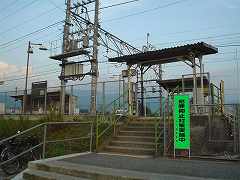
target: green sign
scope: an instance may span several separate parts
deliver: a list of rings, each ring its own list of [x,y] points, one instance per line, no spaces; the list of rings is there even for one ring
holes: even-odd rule
[[[189,96],[183,95],[177,95],[175,96],[174,97],[174,141],[175,149],[190,149],[190,111],[189,100]]]

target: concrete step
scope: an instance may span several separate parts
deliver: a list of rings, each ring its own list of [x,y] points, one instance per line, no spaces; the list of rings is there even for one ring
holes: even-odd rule
[[[106,146],[104,149],[105,151],[110,152],[123,154],[136,155],[154,155],[155,149],[153,148],[143,148],[129,147],[113,146]]]
[[[154,117],[134,117],[136,118],[132,119],[132,121],[136,121],[147,122],[155,122],[156,119],[160,120],[158,119],[160,118]]]
[[[130,125],[141,125],[150,126],[154,126],[155,124],[155,122],[153,121],[150,122],[146,121],[131,121],[127,124]]]
[[[43,171],[39,170],[30,169],[28,170],[27,171],[23,173],[23,179],[26,180],[91,180],[89,179],[79,177],[75,177],[67,175],[61,174],[56,173],[52,172]]]
[[[27,178],[36,177],[39,173],[39,171],[44,172],[45,172],[45,176],[43,177],[43,179],[37,177],[38,178],[30,179],[30,180],[52,180],[51,178],[45,179],[44,178],[46,178],[49,173],[49,178],[53,174],[57,174],[61,176],[61,177],[70,177],[68,176],[75,178],[79,180],[134,180],[142,180],[146,179],[149,175],[145,175],[140,172],[131,171],[123,169],[118,169],[106,168],[98,166],[96,166],[81,164],[81,162],[78,164],[61,161],[52,161],[50,162],[31,162],[29,163],[30,171],[27,175],[27,172],[25,176]],[[53,178],[54,180],[58,180],[58,178]],[[59,178],[61,180],[65,178]],[[28,178],[24,180],[29,180]],[[33,173],[30,172],[33,171]],[[37,171],[38,173],[35,172]],[[65,179],[68,180],[67,178]]]
[[[155,142],[155,138],[154,137],[138,136],[115,136],[117,137],[113,137],[113,141],[128,141],[143,142]]]
[[[127,131],[123,130],[119,132],[119,135],[122,136],[141,136],[154,137],[155,136],[155,132],[153,131]]]
[[[128,147],[143,148],[155,148],[155,143],[149,142],[144,142],[128,141],[111,141],[110,144],[110,146],[115,146]]]
[[[126,127],[121,128],[123,129],[121,130],[128,131],[150,131],[154,132],[155,130],[155,128],[150,126],[148,127],[146,127],[142,126],[144,127],[140,126],[130,126],[130,125]]]

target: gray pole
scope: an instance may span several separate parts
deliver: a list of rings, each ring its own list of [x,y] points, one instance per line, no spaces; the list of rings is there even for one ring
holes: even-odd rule
[[[42,158],[45,159],[46,147],[47,131],[47,124],[44,124],[44,125],[43,129],[44,127],[43,132],[44,130],[43,135],[43,145],[42,154]]]
[[[236,53],[235,51],[236,55],[235,53],[236,62],[237,74],[237,87],[239,94],[240,92],[240,89],[239,82],[240,84],[239,79],[239,70],[238,57],[238,50],[236,47]],[[240,102],[240,94],[238,96],[238,105]]]
[[[143,83],[144,79],[144,74],[143,70],[144,72],[144,68],[142,65],[140,68],[140,78],[141,84],[140,82],[141,90],[141,106],[140,115],[143,116],[145,115],[144,104],[144,81]]]
[[[193,103],[195,111],[196,114],[197,112],[197,106],[196,108],[197,100],[197,83],[196,68],[196,64],[195,57],[192,58],[193,68]]]
[[[105,82],[103,82],[102,85],[102,96],[103,100],[102,98],[103,103],[102,107],[103,105],[102,109],[103,108],[102,110],[104,115],[106,111],[105,107],[106,109],[106,104],[105,91]]]
[[[121,95],[121,76],[119,74],[119,85],[117,86],[119,86],[118,90],[119,94],[118,106],[120,107],[118,107],[120,110],[121,104],[121,97],[120,99]]]
[[[71,93],[69,97],[69,105],[70,103],[69,109],[69,113],[70,115],[74,115],[74,100],[73,96],[74,98],[73,85],[71,85]]]
[[[201,99],[201,103],[205,104],[204,103],[204,78],[203,80],[204,76],[203,65],[202,60],[202,56],[199,57],[200,68],[200,72],[201,86],[201,93],[200,97]]]
[[[69,33],[70,29],[69,24],[70,26],[71,6],[71,0],[67,0],[67,4],[66,2],[67,7],[66,12],[66,16],[64,28],[63,41],[62,51],[63,53],[67,52],[68,47],[69,43]],[[61,77],[62,75],[61,82],[61,86],[60,103],[60,113],[63,114],[65,113],[65,96],[66,82],[64,78],[65,72],[65,63],[67,60],[68,59],[63,59],[62,64]]]
[[[93,46],[93,58],[91,63],[92,73],[91,90],[91,102],[90,113],[94,115],[96,114],[96,101],[97,89],[98,71],[98,36],[99,18],[99,0],[95,0],[95,12],[94,25],[94,29]]]
[[[125,82],[124,78],[121,79],[123,79],[122,83],[123,81],[122,89],[123,95],[122,99],[123,97],[122,102],[123,100],[123,108],[125,111]]]
[[[27,57],[27,65],[26,69],[25,82],[24,99],[23,97],[23,112],[26,113],[26,107],[27,95],[27,91],[28,77],[28,72],[29,66],[30,52],[31,44],[30,40],[28,44]]]
[[[128,65],[128,115],[130,115],[131,117],[132,113],[132,89],[131,86],[132,88],[131,83],[131,65]]]
[[[47,114],[47,88],[45,88],[44,101],[44,114]]]
[[[159,95],[160,99],[159,114],[160,118],[162,114],[162,105],[163,107],[162,98],[162,89],[160,83],[159,84]],[[158,68],[159,68],[159,78],[158,76],[160,82],[162,79],[162,65],[160,64]]]

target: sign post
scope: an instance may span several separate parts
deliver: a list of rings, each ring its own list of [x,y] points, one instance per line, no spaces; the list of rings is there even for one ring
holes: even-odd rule
[[[189,96],[185,95],[177,95],[175,96],[174,97],[174,159],[176,156],[176,149],[183,150],[188,150],[188,154],[190,159],[190,113]]]

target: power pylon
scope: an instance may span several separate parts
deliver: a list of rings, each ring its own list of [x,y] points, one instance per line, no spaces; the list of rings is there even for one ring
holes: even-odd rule
[[[49,58],[61,61],[62,71],[60,76],[61,82],[61,113],[64,113],[65,101],[65,88],[67,80],[82,80],[87,75],[91,75],[91,89],[90,110],[91,114],[96,114],[96,107],[97,85],[98,78],[99,74],[98,69],[98,49],[100,45],[105,48],[107,52],[113,56],[129,55],[134,53],[141,52],[141,51],[124,41],[100,27],[99,22],[99,14],[100,4],[99,0],[84,0],[78,1],[74,3],[73,0],[67,0],[66,20],[64,26],[63,45],[63,49],[61,54],[54,55]],[[68,68],[67,67],[73,64],[77,64],[82,66],[83,68],[85,63],[90,63],[91,67],[88,72],[79,71],[79,73],[75,74],[70,74],[66,72]],[[77,56],[83,58],[76,62],[73,58]],[[94,3],[94,15],[89,15],[93,8]],[[93,16],[94,19],[92,23]],[[91,8],[91,10],[87,9]]]

